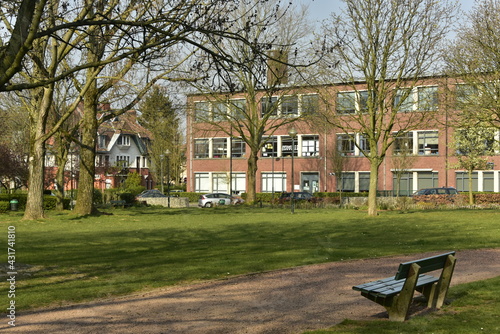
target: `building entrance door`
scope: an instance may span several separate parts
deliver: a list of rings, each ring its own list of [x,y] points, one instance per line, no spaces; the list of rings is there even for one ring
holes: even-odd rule
[[[311,193],[311,194],[319,191],[319,173],[317,172],[310,172],[308,173],[302,173],[301,176],[301,191]]]

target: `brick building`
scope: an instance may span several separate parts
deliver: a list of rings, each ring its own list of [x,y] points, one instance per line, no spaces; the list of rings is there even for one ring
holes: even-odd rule
[[[326,191],[364,192],[369,190],[370,168],[369,160],[361,153],[360,147],[366,151],[370,149],[362,133],[356,131],[356,125],[352,124],[352,131],[347,133],[338,129],[324,127],[299,120],[292,125],[298,132],[294,139],[287,134],[291,125],[280,128],[271,135],[265,135],[266,141],[259,154],[256,192],[305,191],[309,192]],[[465,171],[452,168],[457,160],[451,147],[454,113],[449,95],[461,86],[441,77],[426,77],[405,93],[405,99],[399,106],[398,118],[410,117],[414,113],[429,113],[429,119],[398,135],[393,145],[389,149],[379,169],[378,189],[381,193],[392,194],[397,190],[403,195],[408,195],[421,188],[436,187],[455,187],[460,191],[468,191],[468,177]],[[240,138],[207,131],[208,125],[197,121],[197,113],[209,114],[221,109],[221,103],[203,95],[188,95],[188,109],[192,111],[188,116],[187,151],[187,163],[188,191],[201,192],[246,192],[246,179],[248,148]],[[364,84],[360,82],[355,88],[340,84],[317,87],[297,87],[287,91],[285,96],[268,97],[261,92],[260,105],[263,111],[265,105],[279,100],[279,106],[275,111],[275,117],[291,117],[322,110],[333,112],[349,121],[349,115],[362,113],[368,98],[368,91],[363,89]],[[500,192],[500,155],[488,156],[488,170],[474,171],[473,190]],[[332,152],[338,152],[343,158],[342,177],[336,178]],[[234,94],[222,108],[231,112],[231,106],[245,101],[243,94]],[[406,164],[411,164],[401,169],[401,155],[408,157]],[[291,180],[292,154],[294,155],[294,186]],[[497,130],[493,139],[499,141],[499,135]],[[393,101],[398,99],[398,91]],[[394,131],[399,131],[396,124]]]

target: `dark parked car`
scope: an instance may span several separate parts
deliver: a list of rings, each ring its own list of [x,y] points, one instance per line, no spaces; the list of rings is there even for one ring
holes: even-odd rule
[[[293,195],[294,201],[313,201],[314,199],[313,195],[307,192],[292,192],[294,193],[286,192],[282,192],[278,202],[282,203],[286,201],[291,201],[292,193]]]
[[[167,197],[166,195],[162,194],[159,190],[155,189],[150,189],[152,190],[146,190],[137,196],[137,199],[145,198],[162,197]]]
[[[447,188],[443,187],[444,188],[429,188],[421,189],[417,191],[412,195],[414,196],[427,195],[458,195],[458,191],[454,188],[450,188],[452,187]]]

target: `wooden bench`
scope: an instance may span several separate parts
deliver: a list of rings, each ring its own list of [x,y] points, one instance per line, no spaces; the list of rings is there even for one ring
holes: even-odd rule
[[[361,291],[361,295],[383,306],[387,309],[389,315],[389,319],[395,321],[403,321],[407,318],[409,307],[412,301],[415,290],[421,293],[426,297],[428,302],[427,306],[431,308],[441,308],[444,302],[452,277],[456,260],[454,251],[443,254],[413,261],[401,263],[395,276],[351,287],[357,291]],[[441,273],[439,278],[425,274],[426,273],[441,269]]]

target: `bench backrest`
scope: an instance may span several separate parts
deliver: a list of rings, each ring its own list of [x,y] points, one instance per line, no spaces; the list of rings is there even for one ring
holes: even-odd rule
[[[419,273],[424,273],[432,271],[443,268],[449,255],[455,255],[455,252],[449,252],[443,254],[413,261],[401,263],[395,276],[395,280],[403,279],[407,278],[411,265],[415,263],[421,267]]]

